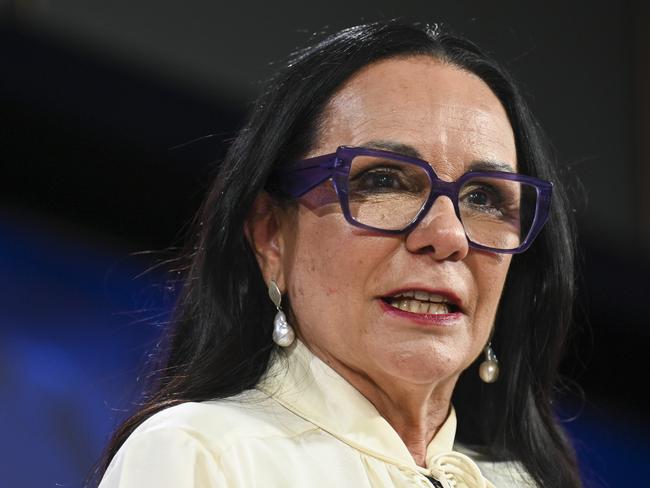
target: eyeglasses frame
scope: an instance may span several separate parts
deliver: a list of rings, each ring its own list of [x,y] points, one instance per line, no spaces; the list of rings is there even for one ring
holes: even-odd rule
[[[298,199],[327,180],[331,179],[344,216],[348,223],[358,228],[389,235],[406,234],[416,227],[428,213],[436,199],[441,196],[447,196],[452,202],[457,217],[463,227],[469,245],[474,248],[497,253],[510,254],[521,253],[528,249],[543,227],[549,215],[553,186],[552,182],[513,172],[495,171],[468,171],[455,181],[449,182],[441,180],[427,161],[393,152],[369,148],[348,146],[339,146],[336,152],[296,161],[275,170],[271,177],[272,184],[290,197]],[[385,157],[418,166],[426,172],[431,183],[431,190],[427,199],[410,223],[400,229],[381,229],[356,221],[349,210],[348,180],[353,158],[360,156]],[[537,195],[535,212],[532,224],[525,239],[516,249],[498,249],[473,242],[467,235],[461,217],[458,203],[460,190],[466,181],[478,177],[493,177],[527,184],[535,188]]]

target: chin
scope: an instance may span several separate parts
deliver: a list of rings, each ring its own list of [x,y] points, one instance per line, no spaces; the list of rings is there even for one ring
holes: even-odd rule
[[[451,360],[447,358],[433,357],[430,353],[425,355],[414,354],[410,354],[406,357],[403,355],[397,358],[393,357],[389,367],[384,367],[385,371],[392,376],[397,378],[407,383],[417,385],[433,385],[442,381],[456,380],[462,371],[462,366],[461,362]]]

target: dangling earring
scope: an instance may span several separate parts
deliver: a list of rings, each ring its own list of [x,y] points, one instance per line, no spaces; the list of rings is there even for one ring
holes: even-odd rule
[[[273,341],[278,345],[282,347],[287,347],[291,345],[295,338],[294,330],[288,322],[284,313],[281,308],[281,293],[279,288],[275,281],[271,280],[268,289],[268,293],[270,298],[278,310],[274,318]]]
[[[492,383],[496,381],[498,377],[499,373],[499,368],[498,361],[494,352],[491,346],[491,342],[486,345],[484,350],[484,354],[485,360],[480,364],[479,371],[479,375],[482,380],[486,383]]]

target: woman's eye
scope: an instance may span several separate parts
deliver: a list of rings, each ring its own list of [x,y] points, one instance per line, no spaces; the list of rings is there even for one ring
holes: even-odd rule
[[[406,177],[400,172],[390,168],[374,168],[352,178],[350,182],[351,189],[358,191],[366,192],[409,191],[411,185]]]
[[[473,191],[468,194],[465,198],[468,203],[473,205],[482,206],[490,205],[491,203],[490,195],[485,192],[481,191]]]
[[[428,177],[425,171],[416,166],[390,162],[382,162],[378,164],[368,165],[364,167],[353,165],[349,175],[348,186],[350,193],[358,193],[367,196],[371,194],[383,194],[382,198],[386,198],[386,194],[413,195],[420,197],[430,188]]]
[[[460,204],[465,207],[473,209],[474,211],[494,213],[495,212],[501,212],[503,204],[503,199],[497,190],[488,186],[477,186],[473,188],[467,188],[460,198]]]
[[[374,171],[365,174],[362,180],[364,188],[373,189],[399,189],[401,185],[395,175],[389,172],[379,171]]]

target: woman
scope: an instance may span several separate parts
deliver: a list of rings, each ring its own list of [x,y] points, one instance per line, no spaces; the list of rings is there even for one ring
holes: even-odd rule
[[[198,221],[198,240],[189,265],[158,378],[141,410],[124,424],[111,443],[102,487],[158,486],[468,486],[580,486],[572,451],[554,418],[551,403],[558,363],[571,318],[573,249],[566,199],[536,125],[514,84],[499,66],[469,42],[431,28],[392,22],[351,27],[297,53],[258,101],[248,123],[231,146]]]

